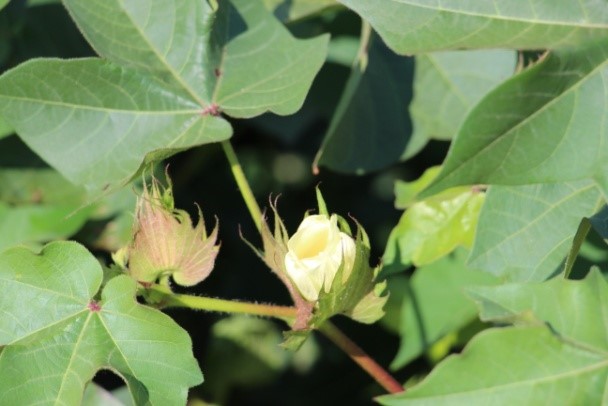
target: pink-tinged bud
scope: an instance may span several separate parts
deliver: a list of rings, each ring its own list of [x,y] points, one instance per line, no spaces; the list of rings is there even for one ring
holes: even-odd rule
[[[218,231],[217,223],[211,235],[207,235],[203,217],[199,207],[199,222],[193,227],[191,218],[187,212],[173,208],[173,201],[170,188],[160,192],[158,182],[154,180],[150,191],[145,186],[143,194],[138,200],[136,214],[136,221],[133,240],[128,249],[128,272],[136,280],[146,283],[152,283],[162,276],[171,275],[176,283],[183,286],[192,286],[204,280],[212,271],[219,247],[215,245]]]

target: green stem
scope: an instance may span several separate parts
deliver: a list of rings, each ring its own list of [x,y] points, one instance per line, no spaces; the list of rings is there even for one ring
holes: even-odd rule
[[[366,20],[362,20],[359,47],[354,63],[359,65],[360,70],[363,71],[366,69],[368,62],[368,52],[370,44],[372,29],[370,24]]]
[[[246,178],[233,148],[229,140],[221,142],[222,147],[231,167],[232,173],[244,200],[254,222],[259,232],[261,230],[262,218],[262,213]]]
[[[326,321],[319,329],[321,332],[348,355],[379,384],[390,393],[397,393],[404,392],[402,385],[346,335],[330,322]]]
[[[162,302],[163,308],[172,307],[185,308],[229,313],[244,314],[277,318],[282,319],[288,322],[292,321],[296,315],[296,309],[293,307],[269,305],[263,304],[243,302],[182,294],[167,294],[162,290],[155,290],[163,294],[163,298]]]

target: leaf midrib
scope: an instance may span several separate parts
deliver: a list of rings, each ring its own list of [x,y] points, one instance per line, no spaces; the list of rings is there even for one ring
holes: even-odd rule
[[[0,99],[4,98],[13,101],[28,102],[45,105],[75,109],[86,110],[108,113],[114,113],[129,114],[127,113],[142,115],[191,115],[200,113],[199,109],[169,110],[131,110],[127,109],[105,108],[97,107],[86,105],[82,105],[63,102],[29,98],[25,97],[8,96],[0,95]]]

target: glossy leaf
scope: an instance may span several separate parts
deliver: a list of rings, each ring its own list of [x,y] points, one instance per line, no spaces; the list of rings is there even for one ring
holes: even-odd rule
[[[410,157],[423,147],[429,139],[449,140],[454,137],[470,110],[491,90],[514,73],[516,61],[516,52],[506,50],[476,50],[472,51],[440,52],[418,55],[415,60],[414,87],[414,97],[410,105],[413,129],[412,139],[404,157]]]
[[[510,281],[541,281],[561,271],[560,266],[569,250],[581,219],[593,215],[599,205],[601,194],[591,181],[571,182],[540,185],[516,186],[491,186],[487,194],[486,201],[480,213],[476,239],[469,260],[469,266],[486,271]]]
[[[168,5],[149,0],[140,2],[65,0],[64,4],[90,43],[106,61],[94,59],[64,61],[56,60],[40,60],[29,62],[0,77],[0,111],[30,147],[74,183],[83,184],[95,192],[114,188],[127,183],[145,162],[161,159],[178,151],[202,144],[224,140],[232,134],[227,122],[216,116],[221,112],[237,117],[250,117],[269,111],[279,114],[291,114],[301,106],[312,80],[324,61],[328,37],[297,41],[259,2],[233,0],[234,8],[224,1],[216,12],[207,1],[187,0]],[[234,38],[233,19],[243,18],[247,29]]]
[[[343,4],[357,12],[377,30],[389,46],[400,53],[407,54],[423,53],[438,50],[474,48],[491,48],[540,49],[561,47],[578,44],[585,41],[603,38],[608,38],[608,14],[604,3],[593,0],[560,3],[558,7],[553,0],[522,0],[515,2],[504,0],[486,2],[459,0],[338,0]]]
[[[0,298],[0,309],[5,316],[0,319],[0,345],[6,346],[0,354],[0,404],[22,404],[45,403],[80,404],[86,384],[99,369],[110,369],[119,373],[128,385],[136,404],[185,404],[188,388],[201,382],[203,378],[192,354],[190,337],[167,316],[158,311],[138,304],[135,299],[136,283],[126,276],[119,276],[109,281],[98,300],[96,294],[102,282],[102,270],[97,260],[82,246],[71,242],[56,242],[46,246],[39,255],[23,248],[13,248],[0,255],[0,284],[3,294]]]
[[[391,232],[383,257],[383,272],[392,272],[404,269],[412,264],[422,266],[433,262],[453,251],[458,246],[470,247],[473,243],[477,221],[485,195],[476,190],[464,187],[449,190],[433,198],[415,203],[405,211],[396,227]]]
[[[488,285],[497,283],[497,279],[488,274],[468,269],[464,264],[467,254],[465,250],[458,250],[453,255],[444,258],[434,263],[417,269],[412,277],[401,308],[399,329],[401,340],[398,352],[391,364],[391,368],[398,369],[406,365],[448,334],[459,330],[476,319],[477,312],[473,302],[465,294],[464,288],[480,285]],[[389,282],[389,289],[393,296],[393,291]]]
[[[607,175],[608,149],[604,147],[608,134],[605,123],[608,107],[608,92],[605,84],[608,74],[608,41],[602,41],[588,46],[553,52],[537,64],[509,80],[489,94],[471,113],[463,124],[443,166],[442,173],[423,195],[426,196],[457,185],[482,183],[512,185],[558,182],[594,178],[599,186],[608,193]]]
[[[380,169],[398,161],[408,145],[411,126],[406,113],[410,97],[408,78],[412,70],[411,61],[395,54],[387,48],[377,36],[373,35],[370,42],[367,58],[355,64],[322,145],[315,160],[315,165],[328,168],[335,171],[361,174]]]

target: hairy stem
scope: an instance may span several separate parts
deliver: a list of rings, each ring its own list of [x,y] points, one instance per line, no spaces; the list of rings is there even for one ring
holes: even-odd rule
[[[355,362],[382,386],[386,390],[390,393],[399,393],[405,391],[401,384],[347,336],[334,325],[327,320],[319,329],[322,333],[341,349]]]
[[[232,173],[253,220],[258,230],[261,230],[262,213],[239,162],[235,152],[229,140],[221,142],[221,144],[227,159],[231,167]]]
[[[296,309],[292,307],[243,302],[182,294],[166,294],[163,289],[156,292],[163,294],[162,304],[163,308],[177,307],[208,311],[253,315],[278,318],[290,322],[296,317]]]

